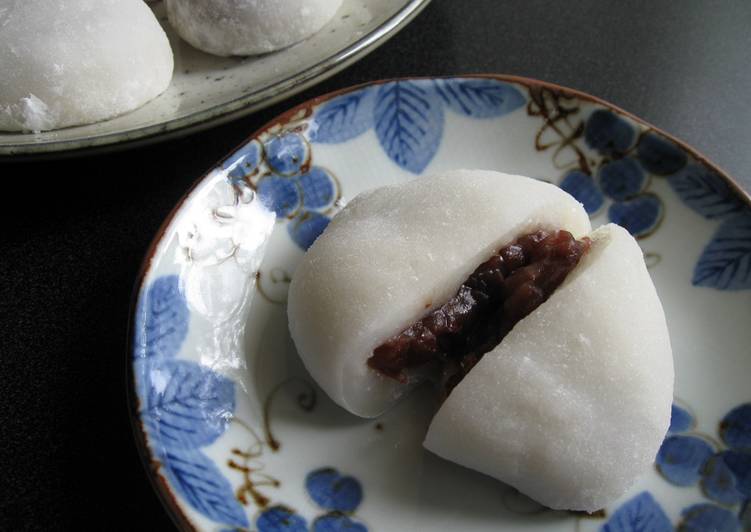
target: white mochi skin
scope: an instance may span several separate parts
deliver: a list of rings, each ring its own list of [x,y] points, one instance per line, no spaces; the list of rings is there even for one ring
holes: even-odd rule
[[[293,277],[288,298],[289,328],[301,357],[313,377],[334,401],[356,415],[373,418],[389,408],[411,388],[374,372],[366,363],[373,349],[449,299],[479,264],[517,237],[539,229],[566,229],[579,239],[588,234],[593,246],[550,298],[515,326],[497,347],[485,355],[449,395],[433,419],[423,445],[439,456],[506,482],[548,507],[593,512],[621,495],[650,467],[669,426],[673,389],[673,360],[664,312],[636,241],[623,228],[610,224],[591,233],[589,220],[581,205],[558,187],[528,178],[481,170],[459,170],[362,193],[338,214],[305,255]]]
[[[300,41],[316,33],[333,18],[341,5],[342,0],[165,0],[169,20],[180,36],[194,47],[214,55],[225,56],[262,54],[284,48]]]
[[[173,56],[168,40],[152,11],[142,0],[7,0],[0,10],[0,131],[40,131],[101,121],[136,109],[163,92],[170,85],[173,69]]]
[[[447,459],[498,478],[550,508],[596,511],[624,493],[652,464],[670,423],[674,373],[672,353],[663,309],[645,265],[641,250],[631,235],[620,226],[609,224],[590,234],[593,246],[550,298],[513,328],[496,348],[484,356],[451,393],[433,419],[424,444],[426,448]]]
[[[289,292],[288,309],[290,331],[307,369],[333,400],[351,412],[364,417],[375,417],[391,407],[409,387],[375,373],[366,363],[374,348],[453,296],[474,269],[502,246],[520,235],[542,228],[568,230],[577,238],[591,231],[589,219],[581,205],[558,187],[534,179],[488,171],[463,171],[459,170],[432,177],[421,177],[404,184],[380,188],[358,195],[336,216],[307,252],[294,274]]]

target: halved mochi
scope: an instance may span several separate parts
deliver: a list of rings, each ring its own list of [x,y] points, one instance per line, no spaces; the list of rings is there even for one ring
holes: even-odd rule
[[[290,332],[304,363],[315,380],[335,402],[356,415],[373,418],[391,407],[419,378],[403,382],[386,377],[370,368],[367,362],[378,346],[454,296],[473,271],[502,247],[520,236],[539,230],[566,230],[578,239],[592,230],[587,214],[579,203],[556,186],[525,177],[480,170],[458,170],[439,175],[419,178],[400,185],[384,187],[360,194],[340,212],[306,253],[294,274],[289,292],[288,311]]]
[[[485,355],[453,390],[432,421],[424,445],[439,456],[494,477],[513,486],[544,505],[556,509],[595,511],[625,492],[653,461],[669,425],[673,388],[673,361],[664,313],[636,241],[620,226],[606,225],[591,234],[591,249],[550,298],[516,325],[497,347]]]

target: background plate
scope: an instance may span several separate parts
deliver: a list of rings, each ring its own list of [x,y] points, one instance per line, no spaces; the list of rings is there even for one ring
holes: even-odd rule
[[[590,96],[536,81],[502,76],[382,81],[327,95],[290,110],[268,125],[200,180],[167,221],[148,258],[139,287],[133,324],[131,405],[136,434],[161,498],[181,526],[201,529],[316,530],[671,530],[679,524],[687,529],[737,530],[749,524],[751,457],[751,355],[751,207],[727,176],[688,147],[630,115]],[[670,431],[653,468],[624,497],[592,516],[546,510],[502,483],[442,460],[422,449],[421,443],[436,400],[426,387],[377,420],[360,420],[337,407],[316,387],[301,365],[287,331],[285,300],[287,286],[304,251],[343,204],[365,189],[457,167],[486,168],[524,174],[559,184],[582,202],[596,225],[613,220],[637,235],[665,309],[675,354],[676,394]]]
[[[272,104],[332,75],[373,49],[406,24],[428,4],[429,0],[345,0],[335,18],[320,31],[305,41],[274,53],[246,58],[223,58],[201,52],[180,39],[168,23],[162,2],[152,5],[169,38],[175,58],[174,76],[169,88],[160,96],[133,112],[99,123],[34,134],[0,132],[0,155],[52,153],[138,140],[149,142],[172,135],[180,135],[241,116]]]

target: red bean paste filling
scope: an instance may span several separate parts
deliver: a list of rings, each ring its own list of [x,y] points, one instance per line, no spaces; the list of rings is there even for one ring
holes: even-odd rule
[[[455,296],[399,334],[392,337],[376,348],[367,362],[368,366],[386,376],[402,382],[408,382],[408,370],[430,364],[439,367],[439,385],[446,397],[452,390],[486,353],[498,345],[517,323],[549,298],[592,245],[588,237],[578,241],[567,231],[546,231],[540,230],[523,236],[504,247],[476,269],[461,286]]]

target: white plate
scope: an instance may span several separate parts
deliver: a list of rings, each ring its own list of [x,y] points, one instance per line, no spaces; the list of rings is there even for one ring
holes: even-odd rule
[[[167,22],[162,3],[156,3],[153,7],[169,38],[175,56],[175,69],[172,83],[162,95],[133,112],[99,123],[34,134],[0,132],[0,155],[35,154],[73,150],[138,140],[149,142],[168,135],[177,136],[239,117],[272,104],[327,78],[355,61],[385,41],[410,21],[428,4],[429,0],[345,0],[334,20],[309,39],[278,52],[247,58],[222,58],[198,51],[180,39]]]
[[[206,530],[235,528],[265,531],[402,530],[670,530],[679,524],[689,530],[739,530],[741,518],[749,527],[751,484],[751,217],[749,201],[722,172],[690,148],[636,118],[590,96],[531,80],[493,76],[483,77],[384,81],[332,94],[290,110],[263,129],[200,180],[165,225],[146,262],[134,316],[131,403],[137,435],[156,486],[170,512],[182,526]],[[430,389],[423,388],[378,420],[360,420],[337,407],[310,381],[288,335],[284,301],[289,281],[304,251],[340,207],[362,190],[457,167],[488,168],[529,175],[557,183],[578,198],[592,215],[594,225],[614,220],[638,236],[666,312],[676,363],[676,397],[671,428],[655,465],[625,496],[594,516],[550,511],[536,504],[502,483],[437,458],[420,446],[435,403]]]

